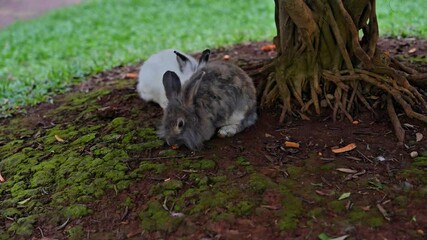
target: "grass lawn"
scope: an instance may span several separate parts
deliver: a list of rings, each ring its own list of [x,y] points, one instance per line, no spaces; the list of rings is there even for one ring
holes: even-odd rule
[[[48,100],[52,94],[66,91],[70,83],[80,81],[86,74],[98,72],[121,64],[134,63],[146,58],[151,54],[161,49],[174,47],[189,52],[201,51],[206,48],[254,40],[270,39],[275,35],[274,16],[274,0],[248,0],[244,1],[210,0],[201,1],[193,0],[123,0],[119,1],[107,0],[92,0],[79,5],[58,10],[31,21],[16,23],[0,31],[0,116],[7,116],[11,108],[22,105],[26,105]],[[423,12],[427,7],[427,0],[408,1],[392,0],[390,1],[378,1],[378,13],[381,35],[427,37],[427,28]]]

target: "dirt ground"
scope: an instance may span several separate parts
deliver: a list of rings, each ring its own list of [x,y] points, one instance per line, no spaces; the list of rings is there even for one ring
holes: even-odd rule
[[[312,116],[310,121],[289,117],[284,124],[278,124],[280,107],[260,110],[258,123],[233,137],[224,139],[215,138],[208,142],[204,151],[192,152],[183,147],[175,151],[163,144],[141,150],[126,147],[126,158],[121,160],[126,166],[125,175],[129,176],[129,184],[122,188],[116,183],[96,197],[87,201],[75,199],[71,202],[84,205],[85,213],[64,217],[52,203],[64,204],[48,192],[60,183],[50,182],[45,184],[46,196],[32,196],[31,200],[40,199],[40,204],[21,212],[20,204],[10,205],[21,213],[0,219],[0,230],[8,233],[10,237],[28,239],[28,235],[35,239],[268,239],[326,239],[348,235],[348,239],[425,239],[427,232],[427,209],[425,205],[427,197],[427,125],[399,115],[407,133],[405,146],[399,147],[384,107],[378,104],[376,114],[360,109],[356,118],[359,124],[342,121],[332,122],[329,109],[325,108],[321,116]],[[129,121],[134,128],[156,128],[162,114],[161,108],[154,104],[141,101],[134,90],[136,79],[126,77],[128,73],[136,73],[139,66],[122,66],[93,76],[69,93],[55,97],[51,103],[44,103],[29,109],[27,115],[1,120],[1,126],[19,126],[20,130],[0,129],[5,138],[0,138],[0,148],[22,139],[31,144],[13,145],[13,154],[28,153],[44,144],[43,157],[38,157],[39,163],[50,160],[55,153],[46,153],[50,130],[57,127],[62,130],[75,124],[77,129],[93,126],[104,126],[91,130],[95,134],[73,151],[76,158],[83,156],[94,160],[98,147],[110,144],[105,138],[110,131],[111,123],[120,120]],[[379,43],[381,48],[420,68],[426,68],[427,45],[425,40],[409,39],[382,39]],[[259,42],[212,50],[212,59],[223,59],[227,54],[231,60],[242,65],[248,62],[271,60],[275,53],[260,50],[267,42]],[[31,223],[31,233],[19,235],[20,229],[14,225],[19,219],[48,208]],[[80,132],[66,138],[65,131],[53,141],[69,148],[82,143]],[[103,94],[81,102],[81,106],[69,109],[71,96],[81,97],[101,90],[108,89]],[[349,152],[334,154],[331,148],[344,146],[355,143],[357,148]],[[130,129],[115,135],[114,141],[124,142]],[[300,143],[300,148],[287,148],[283,145],[285,140]],[[14,193],[0,188],[2,203]],[[12,179],[12,172],[0,164],[0,171],[7,178]],[[145,140],[134,136],[128,143],[143,144]],[[0,159],[10,159],[12,155],[0,149]],[[30,173],[24,176],[32,182],[35,177]],[[410,153],[415,151],[422,157],[412,158]],[[96,106],[92,111],[85,112],[93,102]],[[96,175],[91,175],[87,181],[96,181]],[[424,137],[417,142],[416,135]],[[64,178],[71,177],[72,173],[67,173]],[[46,135],[42,142],[38,140]]]
[[[76,4],[81,2],[81,0],[19,0],[0,0],[0,29],[16,21],[18,21],[33,18],[42,14],[49,10],[57,8],[66,6],[72,4]]]

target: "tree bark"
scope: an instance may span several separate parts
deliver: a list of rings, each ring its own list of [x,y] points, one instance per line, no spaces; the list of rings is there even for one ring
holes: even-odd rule
[[[405,75],[400,72],[405,71],[409,78],[423,75],[409,68],[395,70],[391,67],[392,59],[387,55],[378,50],[377,45],[379,35],[375,0],[275,0],[275,19],[277,34],[274,40],[278,54],[277,58],[265,67],[265,77],[261,81],[262,91],[261,102],[262,106],[268,106],[280,101],[282,106],[280,121],[284,121],[286,115],[298,113],[304,119],[313,109],[318,115],[321,111],[320,102],[324,101],[332,108],[334,121],[339,118],[346,118],[352,122],[357,105],[361,105],[374,112],[370,98],[376,98],[380,89],[385,96],[390,96],[387,105],[394,129],[401,129],[400,123],[397,119],[393,101],[402,107],[407,116],[420,120],[427,123],[427,106],[425,98],[409,83]],[[399,142],[403,142],[402,133],[399,132]],[[405,67],[394,60],[394,65]],[[418,112],[412,109],[416,105]],[[295,107],[294,101],[300,107]]]

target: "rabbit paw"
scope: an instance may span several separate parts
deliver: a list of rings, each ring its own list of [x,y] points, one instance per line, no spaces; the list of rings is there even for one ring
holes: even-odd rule
[[[239,126],[237,125],[228,125],[221,127],[218,131],[218,136],[221,137],[230,137],[234,136],[237,132]]]

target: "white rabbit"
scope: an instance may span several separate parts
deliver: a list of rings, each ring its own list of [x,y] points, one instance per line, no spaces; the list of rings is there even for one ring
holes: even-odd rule
[[[209,58],[210,52],[207,48],[202,54],[198,62],[191,56],[173,49],[168,49],[159,52],[151,56],[145,61],[140,70],[137,85],[137,91],[142,99],[146,101],[152,101],[157,103],[164,109],[166,108],[168,101],[166,97],[162,81],[164,73],[167,71],[174,71],[179,77],[182,84],[189,79],[196,70],[206,64]]]

